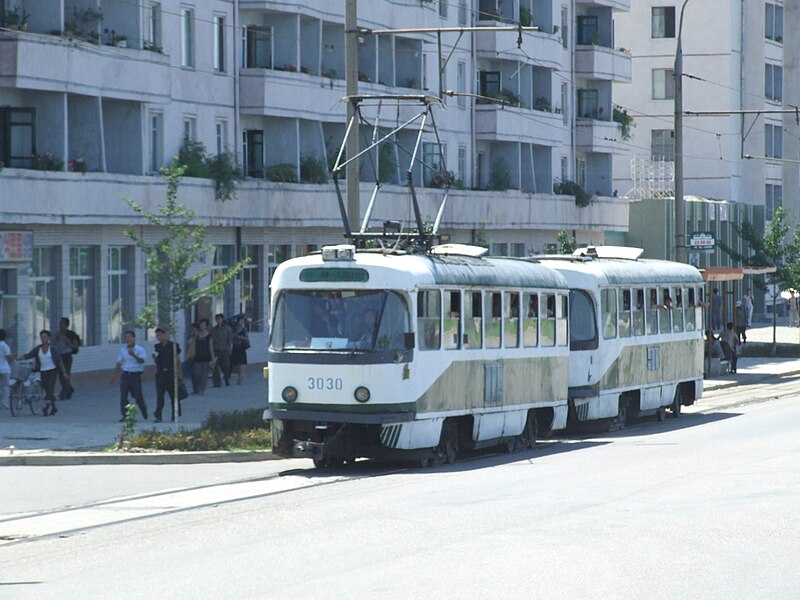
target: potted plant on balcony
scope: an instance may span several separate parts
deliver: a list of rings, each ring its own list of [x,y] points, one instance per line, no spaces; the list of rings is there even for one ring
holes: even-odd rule
[[[628,114],[627,109],[624,109],[616,105],[613,106],[612,120],[618,124],[620,131],[620,135],[623,140],[626,141],[630,140],[632,136],[631,130],[635,125],[634,118]]]
[[[27,22],[30,16],[30,14],[24,8],[17,6],[6,10],[2,19],[0,19],[0,25],[12,30],[27,31]]]
[[[530,10],[524,6],[520,6],[519,13],[519,21],[521,26],[526,27],[530,27],[532,24],[532,14]]]

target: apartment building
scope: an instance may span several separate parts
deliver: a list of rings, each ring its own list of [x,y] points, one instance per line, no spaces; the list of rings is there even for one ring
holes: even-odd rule
[[[674,216],[671,178],[674,155],[674,65],[677,36],[681,33],[683,56],[683,111],[719,113],[713,116],[685,116],[683,129],[684,183],[687,200],[687,232],[708,231],[721,241],[744,251],[735,227],[746,219],[762,228],[777,206],[783,206],[800,215],[800,189],[798,185],[798,126],[795,112],[782,114],[783,109],[792,111],[798,89],[797,72],[798,43],[796,36],[799,3],[795,0],[696,2],[652,0],[634,3],[630,12],[621,13],[616,21],[617,33],[630,44],[633,83],[615,88],[615,99],[634,116],[636,125],[626,152],[615,156],[615,186],[623,193],[631,192],[643,202],[631,205],[629,243],[650,245],[654,255],[671,257],[674,249]],[[701,252],[690,249],[690,260],[699,266],[733,266],[722,251]],[[680,7],[685,6],[682,33],[680,27]],[[633,181],[632,163],[639,176]]]
[[[0,319],[16,349],[28,349],[40,328],[55,328],[58,317],[68,316],[85,343],[76,370],[108,368],[126,324],[154,298],[142,254],[125,232],[131,225],[152,241],[161,234],[133,212],[123,198],[130,198],[152,211],[165,197],[165,184],[159,172],[188,141],[202,143],[210,156],[231,152],[245,175],[232,199],[220,202],[209,179],[185,177],[178,196],[207,228],[211,249],[204,264],[218,272],[245,255],[251,260],[243,275],[222,295],[202,301],[186,318],[245,312],[253,319],[252,360],[265,358],[271,272],[281,261],[342,239],[341,222],[328,168],[345,132],[344,2],[230,1],[0,0],[0,237]],[[583,242],[599,243],[625,232],[628,220],[627,202],[613,195],[612,156],[623,148],[613,108],[615,84],[631,80],[631,56],[614,45],[615,19],[630,9],[630,0],[379,0],[358,4],[360,94],[438,94],[451,89],[435,110],[440,139],[426,128],[418,164],[409,163],[415,135],[404,131],[362,166],[362,212],[376,178],[383,184],[374,222],[407,216],[406,171],[411,171],[424,217],[432,220],[439,206],[442,181],[434,175],[442,155],[455,180],[441,226],[453,241],[489,243],[493,253],[523,255],[544,250],[563,228]],[[374,30],[454,27],[479,26],[481,31],[441,35],[441,54],[436,33],[372,34]],[[574,197],[553,192],[563,180],[576,180],[593,200],[587,207],[578,207]],[[388,103],[381,117],[381,132],[393,128],[406,111]],[[518,23],[539,29],[520,33],[493,30]]]

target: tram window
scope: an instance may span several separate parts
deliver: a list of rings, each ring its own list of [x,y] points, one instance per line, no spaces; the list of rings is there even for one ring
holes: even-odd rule
[[[569,317],[568,302],[568,296],[565,294],[557,294],[556,318],[557,344],[559,346],[569,346],[569,328],[568,321]],[[595,327],[595,340],[596,338],[596,325]],[[594,322],[594,314],[592,318]]]
[[[696,331],[696,294],[694,288],[690,288],[686,291],[687,297],[686,295],[687,300],[685,314],[685,331]]]
[[[704,308],[706,305],[706,299],[703,287],[698,288],[696,293],[697,301],[695,308],[695,328],[703,332],[705,329]]]
[[[504,318],[503,331],[504,341],[503,345],[507,348],[515,348],[519,347],[519,293],[515,292],[505,292],[504,297],[504,311],[503,309]]]
[[[419,340],[420,349],[425,350],[432,350],[440,348],[441,318],[441,298],[438,290],[418,291],[417,320],[417,333]]]
[[[569,314],[570,326],[570,350],[581,350],[596,349],[598,345],[597,327],[595,313],[595,305],[589,293],[583,290],[571,290],[569,296],[571,309]],[[562,333],[559,320],[558,342],[561,346],[562,336],[566,339],[566,330]]]
[[[626,289],[627,290],[617,290],[620,301],[619,318],[619,337],[630,337],[631,333],[631,291]]]
[[[555,294],[541,294],[542,301],[540,304],[540,332],[541,340],[540,342],[542,346],[555,346],[556,333],[555,322]]]
[[[457,349],[461,348],[460,333],[461,309],[461,291],[446,290],[444,293],[444,303],[445,309],[443,335],[444,345],[445,349]]]
[[[465,349],[480,349],[482,345],[482,296],[481,292],[466,292],[464,295],[464,329],[463,344]]]
[[[485,305],[484,306],[484,311],[487,316],[485,323],[485,330],[484,335],[486,348],[499,348],[501,340],[502,317],[501,312],[502,302],[501,304],[502,294],[499,292],[486,292],[484,296]]]
[[[658,290],[658,311],[659,325],[661,333],[668,333],[672,332],[671,323],[672,299],[670,293],[669,288],[662,288]]]
[[[632,308],[633,317],[634,335],[639,336],[644,335],[644,290],[640,288],[634,290],[636,300]]]
[[[646,311],[646,333],[649,335],[653,335],[658,333],[658,308],[659,304],[657,292],[656,288],[647,288],[647,292],[646,296],[647,300]]]
[[[685,296],[685,290],[678,288],[674,288],[675,297],[671,306],[673,331],[677,333],[684,331],[684,306],[683,299]]]
[[[617,337],[617,291],[614,289],[605,289],[601,291],[601,314],[603,322],[603,338],[610,339]]]
[[[523,319],[523,345],[526,347],[536,347],[538,343],[539,315],[538,293],[525,293],[523,296],[523,302],[525,309],[525,313]]]

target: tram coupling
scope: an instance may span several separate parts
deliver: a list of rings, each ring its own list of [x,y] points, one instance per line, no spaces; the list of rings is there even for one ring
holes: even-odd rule
[[[293,458],[301,458],[322,459],[325,446],[325,444],[316,442],[295,440],[292,454]]]

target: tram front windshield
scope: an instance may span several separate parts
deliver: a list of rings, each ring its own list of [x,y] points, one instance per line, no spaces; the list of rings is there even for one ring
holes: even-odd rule
[[[381,290],[359,291],[325,291],[287,290],[280,294],[273,322],[270,347],[273,351],[288,350],[306,350],[325,351],[348,350],[377,351],[404,349],[404,334],[410,331],[407,305],[402,296],[396,292]]]

